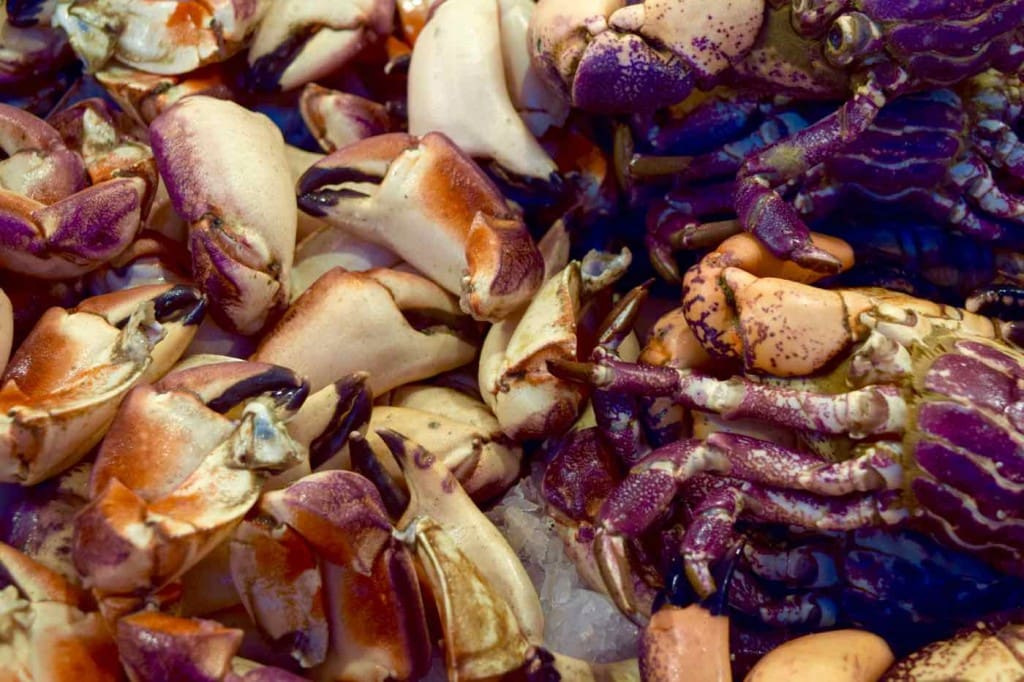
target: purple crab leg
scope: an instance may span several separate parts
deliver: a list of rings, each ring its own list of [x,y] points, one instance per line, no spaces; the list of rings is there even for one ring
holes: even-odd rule
[[[838,607],[834,600],[828,596],[811,592],[788,594],[780,597],[773,594],[760,583],[756,577],[742,570],[737,570],[733,577],[729,598],[729,607],[757,618],[759,622],[776,627],[799,625],[810,625],[816,628],[825,628],[835,625],[838,619]]]
[[[897,90],[907,76],[897,69],[893,74],[886,74],[884,84],[875,72],[840,109],[807,128],[768,148],[747,158],[738,174],[735,201],[736,212],[744,228],[760,239],[773,254],[819,272],[836,273],[842,267],[835,257],[811,243],[809,230],[795,209],[775,189],[821,163],[865,132],[873,122],[888,99],[887,91]]]
[[[698,217],[732,212],[733,180],[702,186],[699,191],[691,189],[686,193],[677,190],[674,194],[667,196],[665,202],[649,212],[645,242],[652,264],[663,278],[670,281],[679,281],[680,275],[672,254],[676,250],[682,248],[691,249],[716,244],[729,235],[701,225]],[[741,230],[737,224],[729,233]]]
[[[897,434],[904,430],[907,407],[898,387],[885,385],[872,385],[842,394],[830,394],[758,384],[740,376],[722,380],[695,370],[635,364],[607,358],[595,364],[556,360],[548,361],[549,371],[560,377],[590,382],[593,386],[637,395],[669,396],[690,409],[701,409],[719,413],[726,419],[754,418],[796,429],[858,438],[870,435]]]
[[[970,154],[967,158],[950,169],[950,174],[954,183],[958,187],[974,201],[983,212],[996,218],[1010,221],[1016,224],[1024,224],[1024,199],[1009,193],[999,186],[987,163],[976,155]]]
[[[686,530],[682,549],[688,580],[699,595],[706,596],[716,589],[710,566],[724,556],[723,551],[734,538],[736,522],[745,512],[764,522],[792,524],[822,530],[851,530],[866,526],[894,523],[906,517],[897,505],[898,493],[894,491],[852,494],[836,498],[824,497],[807,493],[760,486],[740,479],[705,476],[695,480],[695,487],[704,487],[701,503],[696,507],[693,521]]]

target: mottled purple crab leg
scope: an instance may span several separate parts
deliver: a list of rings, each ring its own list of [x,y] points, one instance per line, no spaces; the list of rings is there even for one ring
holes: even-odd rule
[[[866,81],[840,109],[807,128],[747,158],[736,177],[735,210],[745,229],[759,238],[775,256],[793,261],[814,271],[836,273],[842,268],[835,257],[812,244],[808,228],[792,205],[777,192],[776,188],[808,171],[863,134],[874,121],[888,99],[906,79],[906,75],[897,68],[890,73],[880,74],[872,72]]]
[[[830,394],[759,384],[741,377],[722,380],[700,371],[628,363],[605,357],[597,364],[555,360],[548,361],[549,370],[556,376],[588,382],[600,388],[637,395],[669,396],[690,409],[701,409],[719,413],[726,419],[754,418],[792,428],[836,435],[862,436],[900,433],[904,429],[907,407],[898,387],[886,385],[872,385],[842,394]]]
[[[745,511],[766,522],[794,524],[824,530],[851,530],[865,526],[894,522],[906,517],[895,505],[897,493],[887,491],[881,494],[852,494],[837,498],[824,497],[801,492],[762,487],[740,479],[705,476],[695,480],[688,493],[702,496],[693,511],[694,519],[686,531],[682,545],[686,574],[695,591],[702,596],[710,595],[716,588],[710,567],[725,555],[730,547],[735,545],[735,524]]]
[[[834,600],[828,596],[811,593],[786,594],[781,597],[773,594],[760,583],[756,577],[742,570],[737,570],[733,577],[729,592],[729,606],[741,612],[757,618],[759,622],[777,627],[800,625],[822,628],[834,626],[838,619],[838,607]]]

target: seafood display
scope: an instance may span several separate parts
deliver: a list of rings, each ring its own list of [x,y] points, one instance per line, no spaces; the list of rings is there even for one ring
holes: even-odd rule
[[[7,0],[0,5],[0,456],[0,681],[196,682],[447,680],[617,681],[1024,680],[1024,0],[729,0]]]

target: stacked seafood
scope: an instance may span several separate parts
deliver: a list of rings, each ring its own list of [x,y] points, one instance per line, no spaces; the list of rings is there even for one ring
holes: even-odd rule
[[[607,0],[6,0],[0,23],[0,393],[6,405],[0,455],[0,675],[2,680],[568,680],[779,679],[1020,679],[1024,673],[1024,283],[1024,87],[1024,0],[962,2]],[[594,643],[576,647],[586,619],[599,619]]]

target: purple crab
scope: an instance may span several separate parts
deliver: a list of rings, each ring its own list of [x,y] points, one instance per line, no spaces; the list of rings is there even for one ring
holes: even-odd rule
[[[1024,380],[1024,353],[1000,340],[998,324],[967,312],[879,289],[831,291],[742,271],[739,260],[724,266],[720,253],[689,279],[692,296],[687,313],[691,329],[708,354],[741,363],[744,374],[725,379],[697,369],[627,363],[599,351],[595,363],[551,362],[553,373],[577,378],[616,395],[668,396],[685,407],[718,415],[720,427],[728,429],[733,420],[748,420],[740,433],[718,430],[703,438],[685,438],[656,449],[634,465],[622,483],[608,496],[598,515],[595,549],[601,570],[617,601],[629,609],[629,583],[620,579],[627,561],[627,538],[639,536],[658,520],[678,495],[696,502],[681,545],[688,578],[700,596],[715,590],[710,566],[737,543],[736,522],[742,517],[825,530],[849,530],[870,526],[912,524],[947,546],[968,551],[998,569],[1020,576],[1024,551],[1020,491],[1024,448],[1021,391]],[[832,315],[839,322],[835,335],[815,326]],[[777,427],[797,434],[793,442],[782,442]],[[771,259],[764,245],[754,257]]]

